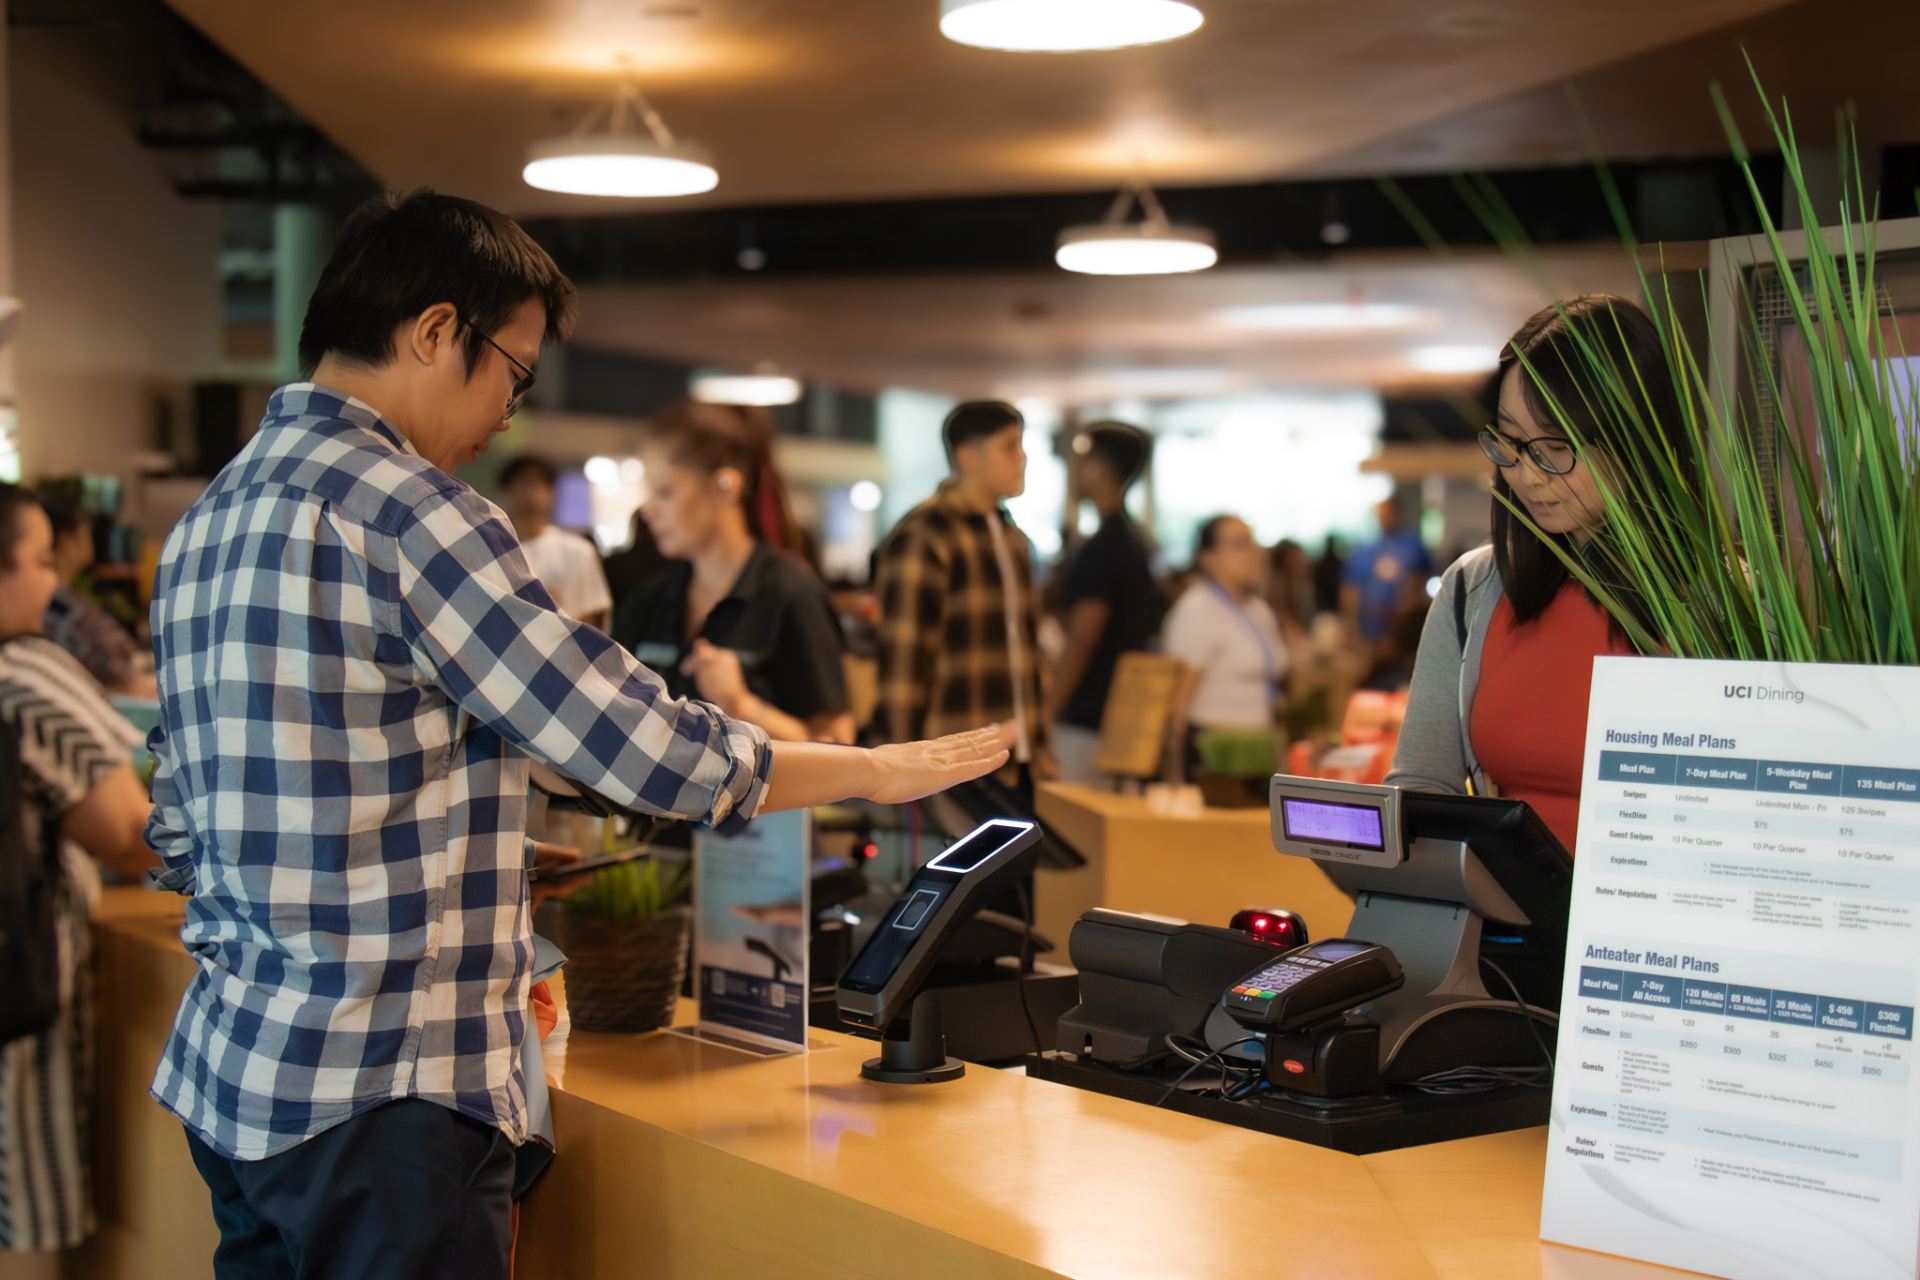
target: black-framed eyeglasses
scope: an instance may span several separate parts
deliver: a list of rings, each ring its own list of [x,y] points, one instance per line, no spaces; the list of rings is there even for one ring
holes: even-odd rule
[[[1480,446],[1490,461],[1504,470],[1518,465],[1523,453],[1541,472],[1562,477],[1572,472],[1578,463],[1578,452],[1571,441],[1562,437],[1540,437],[1522,442],[1513,440],[1489,425],[1482,428],[1478,437]]]
[[[513,366],[518,375],[513,385],[510,399],[503,414],[503,418],[512,418],[537,380],[537,370],[527,366],[504,349],[489,335],[461,316],[461,323],[465,325]]]

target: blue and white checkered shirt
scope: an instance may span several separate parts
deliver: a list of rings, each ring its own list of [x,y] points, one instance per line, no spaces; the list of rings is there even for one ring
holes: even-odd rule
[[[422,458],[366,404],[307,383],[277,391],[259,432],[168,536],[151,607],[163,717],[150,742],[157,762],[149,840],[166,863],[161,882],[190,896],[182,938],[197,964],[154,1081],[153,1094],[218,1153],[241,1160],[267,1157],[395,1097],[428,1099],[525,1138],[519,1050],[526,1023],[531,945],[524,837],[531,757],[627,808],[735,827],[759,809],[772,763],[765,733],[699,702],[671,700],[659,679],[603,635],[556,612],[499,509]]]

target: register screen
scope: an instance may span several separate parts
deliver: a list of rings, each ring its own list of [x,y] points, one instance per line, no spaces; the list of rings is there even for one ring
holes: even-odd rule
[[[1291,799],[1283,799],[1283,820],[1286,837],[1296,840],[1317,840],[1376,850],[1385,850],[1380,811],[1372,806]]]

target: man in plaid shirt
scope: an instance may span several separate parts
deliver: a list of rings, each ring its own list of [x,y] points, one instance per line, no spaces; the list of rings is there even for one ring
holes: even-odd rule
[[[1037,647],[1038,600],[1031,545],[1001,505],[1025,490],[1024,418],[1014,406],[994,400],[957,405],[943,424],[943,438],[952,471],[933,496],[901,518],[878,554],[875,585],[883,616],[879,650],[879,703],[873,725],[882,740],[900,742],[990,721],[1011,721],[1017,729],[1014,759],[1026,766],[1041,751],[1043,730],[1040,665]]]
[[[527,1134],[519,1051],[526,1031],[530,940],[526,797],[533,759],[630,809],[733,827],[760,812],[858,796],[896,804],[1001,766],[1013,733],[1001,727],[877,752],[782,742],[701,702],[680,701],[605,636],[556,612],[500,511],[450,473],[478,457],[530,388],[543,342],[566,336],[573,289],[544,252],[510,219],[470,202],[424,192],[368,204],[348,224],[310,302],[299,349],[312,380],[277,391],[258,433],[181,520],[161,555],[152,614],[162,709],[149,839],[166,864],[161,883],[190,896],[182,939],[198,964],[153,1083],[155,1098],[181,1118],[222,1234],[214,1271],[224,1277],[506,1277],[512,1150]]]

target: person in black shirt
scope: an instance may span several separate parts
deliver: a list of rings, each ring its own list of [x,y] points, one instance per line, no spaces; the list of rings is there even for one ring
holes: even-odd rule
[[[640,451],[650,495],[642,513],[661,554],[677,562],[633,592],[620,608],[614,638],[662,676],[673,696],[693,696],[717,705],[725,714],[760,725],[776,739],[851,742],[854,730],[842,663],[843,642],[827,588],[806,566],[766,545],[750,523],[748,512],[756,510],[754,487],[763,470],[758,443],[725,408],[688,403],[654,417]]]
[[[1083,495],[1093,503],[1101,518],[1100,528],[1068,565],[1064,586],[1066,645],[1058,664],[1052,693],[1055,757],[1062,780],[1096,785],[1105,781],[1095,767],[1099,728],[1120,654],[1149,648],[1160,622],[1163,598],[1151,572],[1149,553],[1143,536],[1125,512],[1125,494],[1150,461],[1151,438],[1141,429],[1119,422],[1098,422],[1074,438],[1076,478]]]
[[[669,561],[660,552],[646,524],[644,513],[637,509],[631,518],[629,543],[624,547],[602,558],[602,566],[613,601],[614,616],[618,616],[622,604],[643,585],[669,567]]]

